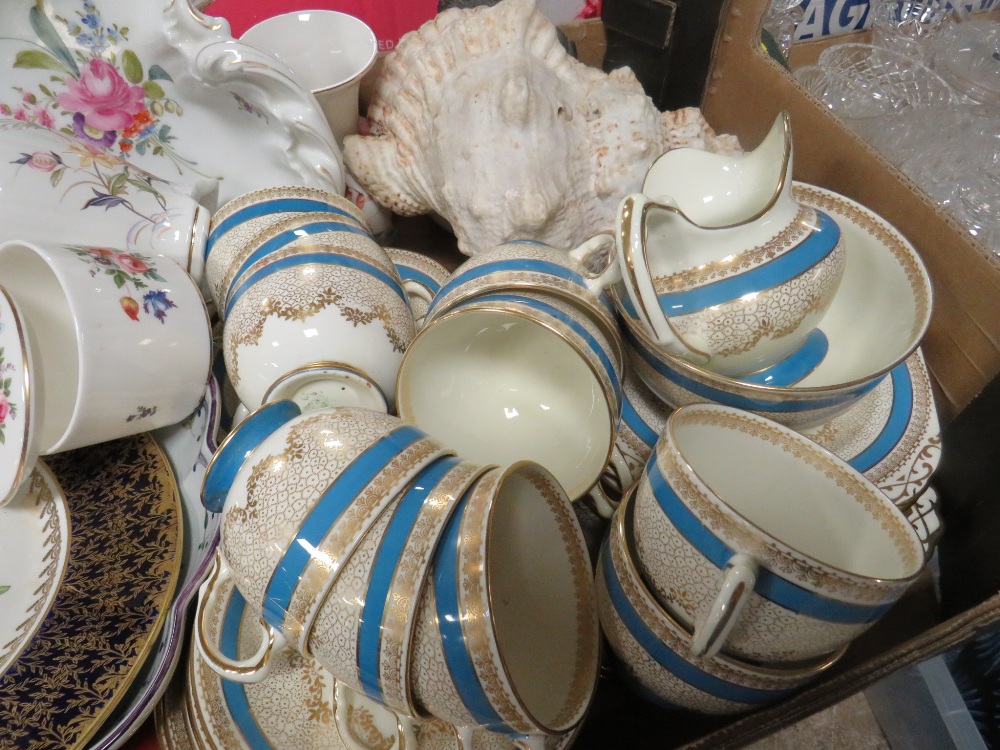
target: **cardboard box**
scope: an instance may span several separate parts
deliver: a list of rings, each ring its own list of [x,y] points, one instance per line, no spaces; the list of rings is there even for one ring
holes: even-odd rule
[[[758,144],[780,110],[790,111],[795,145],[795,178],[840,192],[871,208],[899,228],[914,244],[930,270],[935,294],[932,322],[922,347],[935,385],[944,438],[944,454],[935,482],[945,512],[957,494],[969,514],[946,516],[941,548],[949,553],[951,585],[951,606],[942,607],[930,572],[880,621],[853,644],[841,662],[819,681],[788,700],[739,717],[715,717],[661,710],[634,695],[615,672],[614,660],[608,660],[593,706],[573,750],[643,749],[725,750],[744,746],[838,702],[907,667],[914,666],[1000,624],[1000,557],[995,552],[1000,534],[1000,503],[989,503],[1000,489],[1000,379],[973,405],[973,400],[1000,373],[1000,262],[995,261],[895,168],[849,131],[797,84],[791,74],[767,55],[759,43],[760,22],[770,0],[727,0],[720,22],[701,105],[716,131],[736,134],[748,149]],[[457,263],[453,238],[424,217],[398,219],[397,239],[450,265]],[[562,30],[575,41],[582,60],[599,68],[607,40],[600,20],[566,25]],[[792,65],[813,61],[823,45],[846,40],[842,37],[797,44],[792,55]],[[993,531],[971,548],[963,534],[978,528]],[[705,70],[676,66],[688,75],[705,76]],[[958,455],[948,453],[951,443],[970,447]],[[996,521],[987,525],[976,513]]]

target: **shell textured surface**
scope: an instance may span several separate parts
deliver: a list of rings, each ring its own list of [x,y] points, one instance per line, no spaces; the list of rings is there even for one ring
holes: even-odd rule
[[[684,145],[729,153],[740,150],[735,137],[716,135],[696,108],[660,113],[628,67],[607,73],[577,61],[560,44],[555,26],[537,9],[533,0],[505,0],[494,6],[447,10],[405,36],[386,58],[373,87],[367,114],[370,132],[345,138],[345,158],[351,170],[379,203],[400,215],[437,214],[448,222],[466,256],[513,239],[534,239],[559,247],[574,247],[596,232],[610,228],[621,198],[640,189],[649,164],[664,151]]]

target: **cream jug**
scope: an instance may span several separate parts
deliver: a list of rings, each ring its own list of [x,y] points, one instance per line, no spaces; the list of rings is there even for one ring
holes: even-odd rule
[[[823,212],[799,205],[792,196],[792,144],[788,114],[782,112],[761,144],[751,152],[730,156],[689,148],[672,149],[659,157],[649,169],[641,193],[626,196],[619,209],[616,236],[625,292],[622,313],[637,318],[667,353],[728,376],[747,375],[794,356],[808,334],[816,328],[837,290],[846,263],[837,223]]]

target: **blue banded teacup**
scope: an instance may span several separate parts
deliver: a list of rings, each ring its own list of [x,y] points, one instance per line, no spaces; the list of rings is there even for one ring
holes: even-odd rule
[[[861,473],[817,444],[790,429],[750,413],[718,405],[692,404],[673,411],[639,482],[635,500],[634,531],[639,565],[661,604],[685,626],[693,629],[692,650],[696,656],[724,650],[729,655],[771,664],[817,657],[846,645],[881,617],[919,576],[925,562],[921,541],[902,511]]]
[[[488,464],[508,465],[519,460],[532,460],[551,470],[573,500],[582,497],[598,480],[609,462],[622,409],[622,363],[615,343],[585,312],[561,299],[539,293],[515,290],[479,295],[457,304],[424,326],[404,353],[397,381],[397,403],[400,416],[458,449],[462,456]]]
[[[250,192],[233,199],[221,207],[213,214],[205,247],[205,282],[210,294],[221,307],[222,280],[229,269],[233,257],[259,233],[277,222],[296,216],[307,216],[313,213],[333,214],[342,221],[369,232],[370,228],[362,211],[350,201],[342,196],[324,190],[299,186],[278,186]]]
[[[639,695],[662,708],[690,710],[708,714],[732,714],[753,710],[788,698],[837,662],[845,649],[814,659],[779,665],[766,665],[723,655],[695,657],[691,654],[692,635],[689,629],[656,599],[645,583],[637,564],[631,531],[634,496],[629,493],[618,508],[598,559],[596,576],[598,609],[601,626],[611,648],[621,665],[625,682]]]
[[[398,498],[399,493],[432,464],[451,453],[420,430],[392,416],[366,409],[341,407],[298,414],[297,406],[274,402],[249,415],[213,456],[204,479],[204,498],[225,489],[220,536],[221,565],[216,579],[231,577],[248,603],[259,611],[266,636],[259,652],[240,663],[232,663],[207,644],[199,643],[206,660],[224,676],[241,681],[257,681],[266,676],[273,649],[287,645],[305,654],[311,653],[310,640],[330,590],[366,535]]]
[[[592,569],[586,544],[569,499],[551,474],[533,462],[519,462],[505,468],[494,467],[469,490],[449,520],[434,557],[432,575],[419,607],[410,671],[415,697],[426,712],[466,731],[479,727],[508,736],[556,735],[571,731],[583,718],[595,692],[599,666],[599,637]]]

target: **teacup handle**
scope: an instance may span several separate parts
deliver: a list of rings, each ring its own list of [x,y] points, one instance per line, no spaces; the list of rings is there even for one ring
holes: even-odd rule
[[[273,662],[272,656],[285,647],[286,641],[281,633],[261,619],[260,624],[264,634],[262,645],[254,655],[243,660],[231,659],[222,654],[206,635],[206,613],[216,608],[215,601],[218,595],[219,585],[231,577],[230,568],[217,550],[212,571],[199,590],[198,612],[195,622],[195,642],[201,655],[212,670],[225,679],[242,683],[258,683],[266,677]]]
[[[603,269],[585,274],[584,281],[589,291],[598,296],[609,286],[621,279],[622,271],[615,253],[615,238],[613,233],[609,231],[602,231],[585,240],[581,245],[569,251],[568,255],[586,269],[590,268],[590,257],[599,253],[605,254],[609,260]]]
[[[741,612],[752,594],[757,576],[757,564],[749,555],[738,553],[731,557],[722,573],[722,581],[719,592],[708,613],[704,619],[696,624],[690,650],[691,655],[696,658],[714,656],[724,644],[729,634],[738,621]]]
[[[648,259],[647,246],[647,223],[649,211],[653,209],[672,211],[678,210],[676,205],[671,199],[663,197],[652,200],[639,192],[627,196],[620,204],[616,229],[616,243],[623,284],[643,326],[657,343],[673,355],[703,364],[710,359],[710,352],[700,350],[681,340],[660,305]]]
[[[631,470],[620,450],[616,445],[613,450],[609,464],[605,472],[613,471],[622,488],[622,492],[617,499],[611,498],[601,485],[600,481],[591,489],[589,494],[595,511],[603,518],[610,519],[619,506],[621,499],[628,493],[628,489],[634,480]]]

